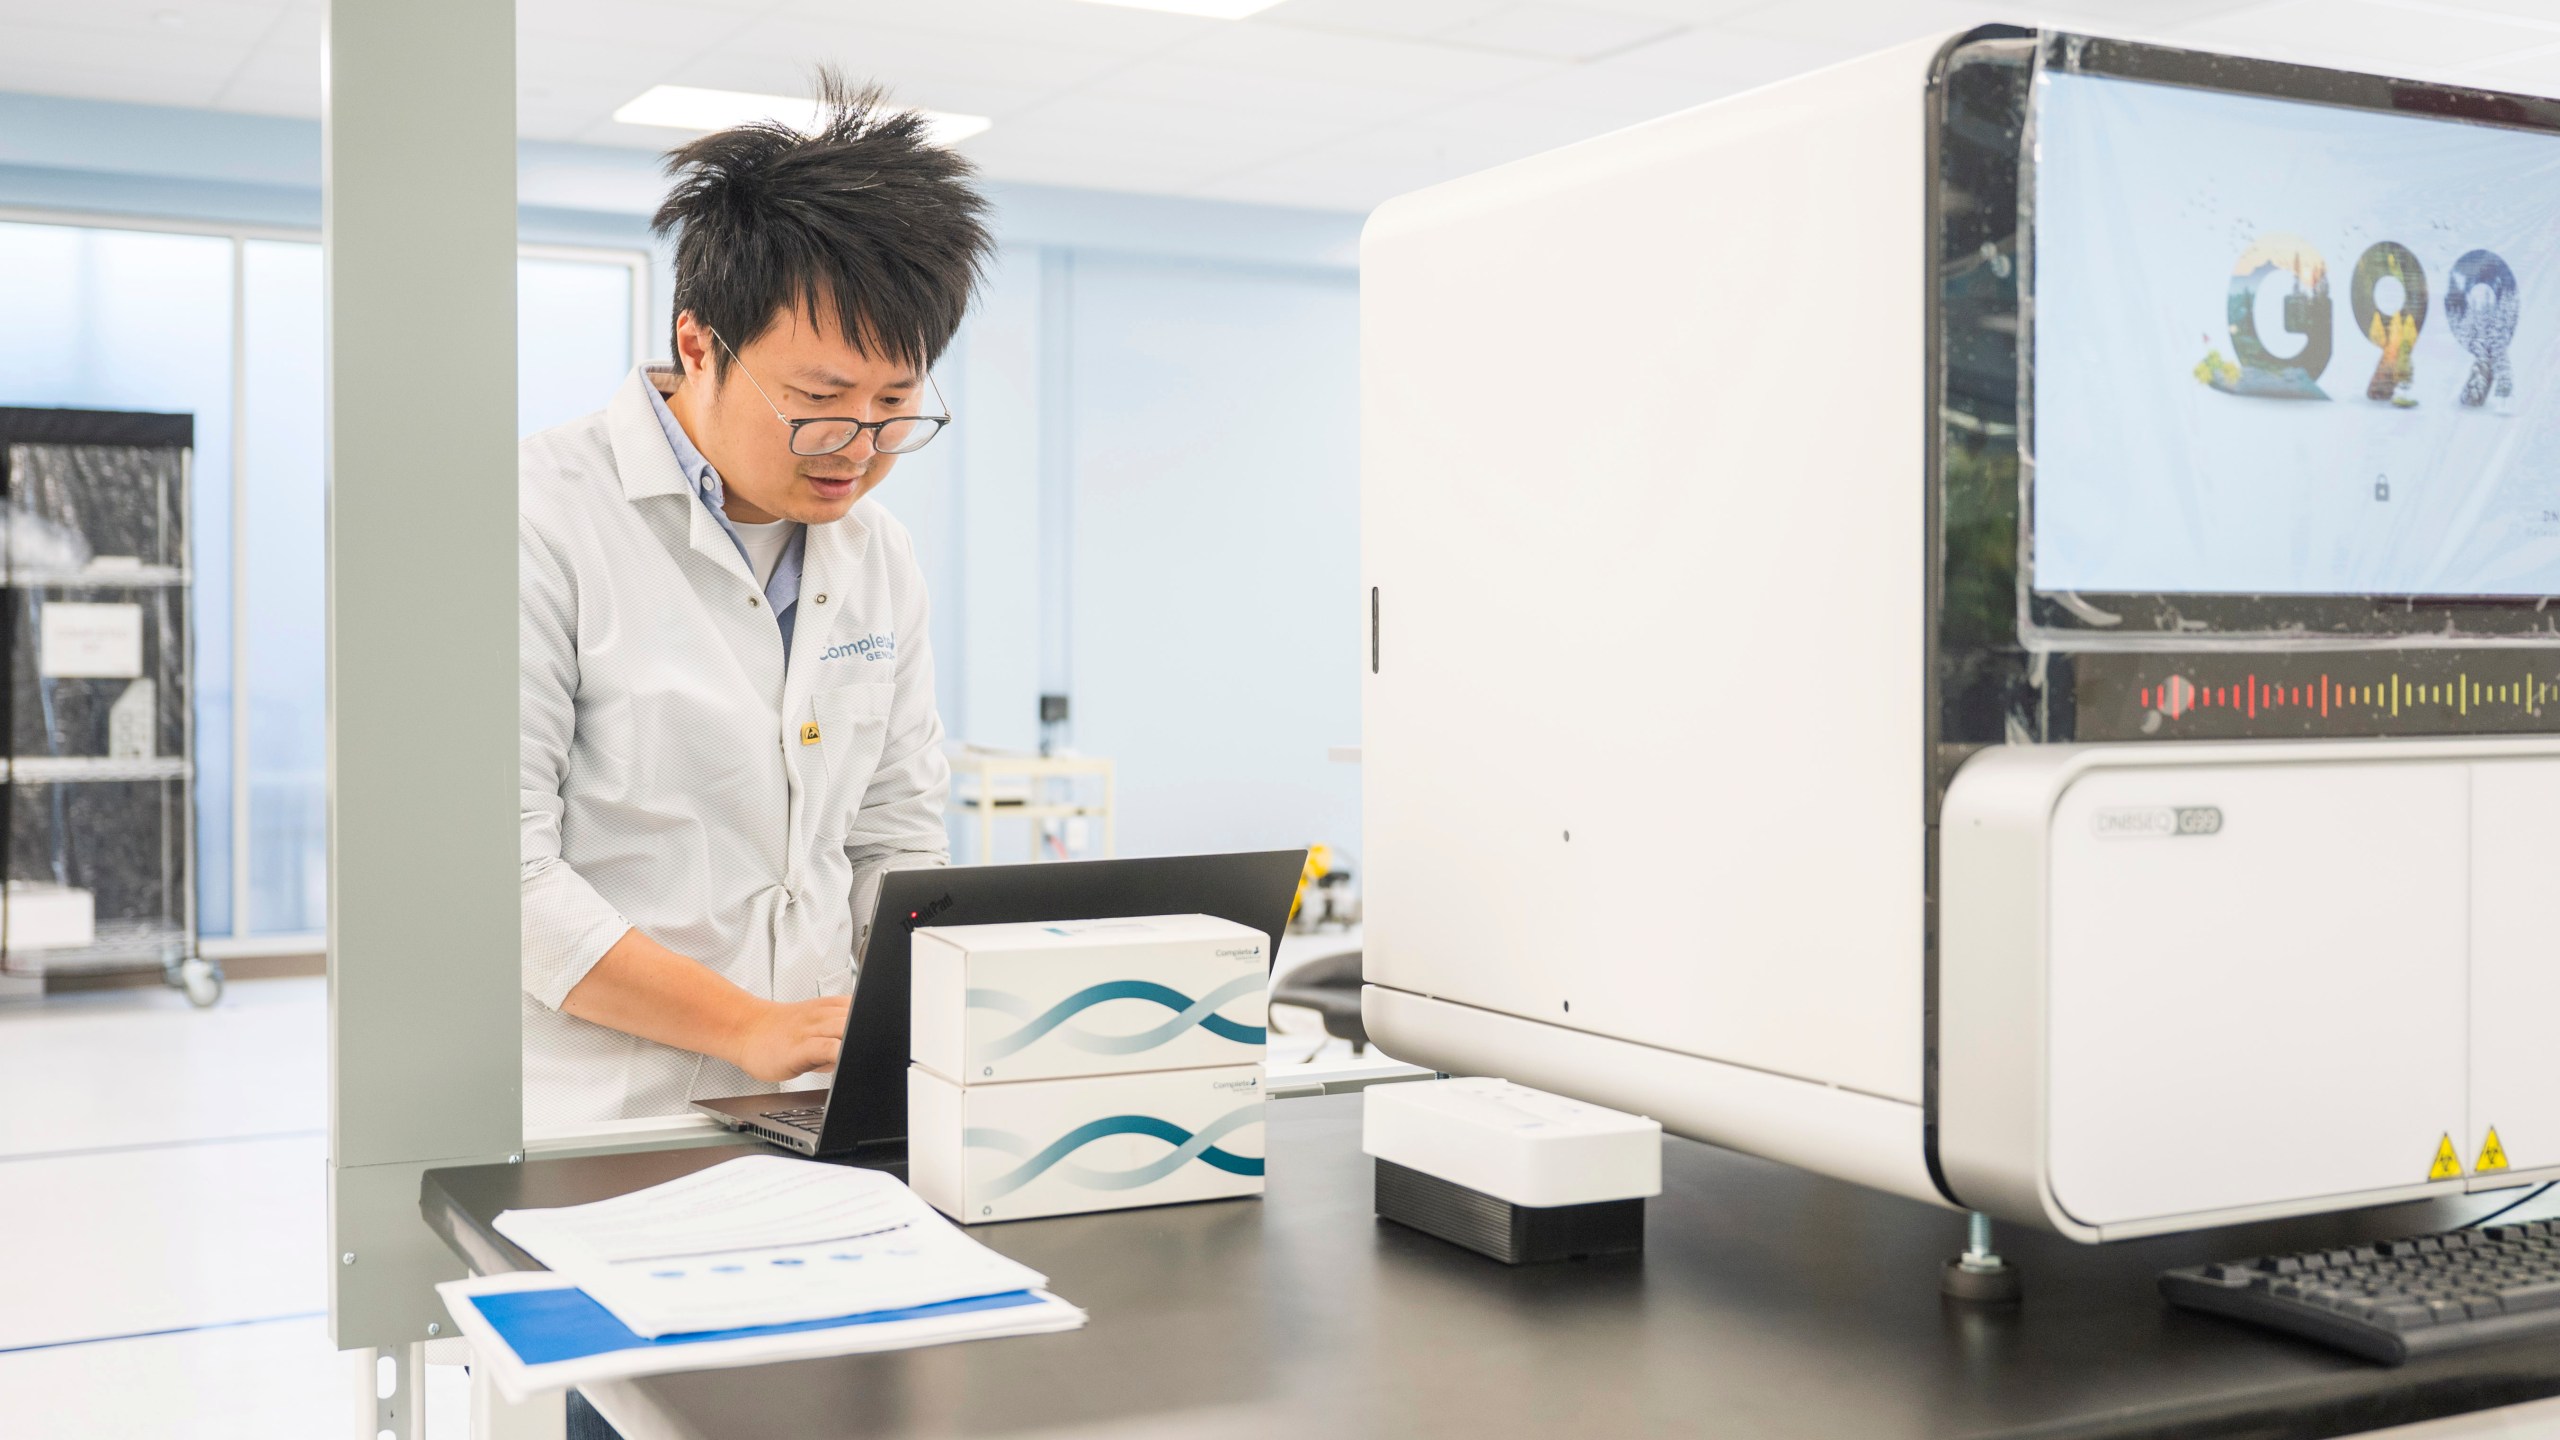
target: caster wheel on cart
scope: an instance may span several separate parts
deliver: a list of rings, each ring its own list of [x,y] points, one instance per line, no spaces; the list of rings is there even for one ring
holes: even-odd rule
[[[198,958],[183,962],[177,972],[177,982],[193,1005],[199,1008],[209,1008],[219,1000],[224,990],[224,978],[211,962]]]

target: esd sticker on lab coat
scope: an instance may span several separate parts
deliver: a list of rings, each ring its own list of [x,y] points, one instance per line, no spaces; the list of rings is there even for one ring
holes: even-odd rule
[[[142,674],[142,606],[131,603],[83,603],[50,601],[42,603],[39,642],[39,674],[49,678],[139,678]]]

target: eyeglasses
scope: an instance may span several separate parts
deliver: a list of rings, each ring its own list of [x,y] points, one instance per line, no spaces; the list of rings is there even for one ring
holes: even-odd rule
[[[851,417],[823,417],[796,419],[784,414],[724,338],[714,328],[711,332],[775,415],[790,429],[789,448],[794,455],[812,457],[834,454],[851,446],[866,430],[874,433],[873,450],[883,454],[906,454],[922,449],[951,421],[951,415],[907,415],[874,422]],[[938,405],[947,412],[947,404],[928,370],[927,379]]]

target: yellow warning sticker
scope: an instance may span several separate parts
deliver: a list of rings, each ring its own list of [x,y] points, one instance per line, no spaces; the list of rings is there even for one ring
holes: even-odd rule
[[[2458,1154],[2451,1141],[2448,1132],[2441,1139],[2427,1178],[2431,1181],[2461,1178],[2464,1173]]]
[[[2509,1160],[2494,1126],[2489,1129],[2473,1170],[2475,1174],[2483,1174],[2506,1171],[2509,1167]]]
[[[821,737],[820,726],[814,722],[803,724],[800,730],[800,743],[804,746],[812,746],[820,743]]]

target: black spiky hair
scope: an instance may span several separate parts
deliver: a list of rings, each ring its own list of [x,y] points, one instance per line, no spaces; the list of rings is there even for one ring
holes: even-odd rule
[[[858,350],[924,368],[940,357],[967,310],[993,244],[986,222],[987,201],[970,182],[976,167],[965,158],[930,141],[925,116],[893,105],[878,85],[852,86],[829,67],[815,73],[817,116],[807,134],[776,121],[757,122],[707,134],[669,153],[664,166],[676,183],[651,220],[654,234],[676,236],[673,309],[690,312],[739,350],[766,331],[787,306],[799,306],[814,325],[832,320]],[[724,378],[730,356],[713,345],[714,376]]]

